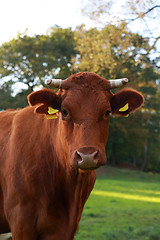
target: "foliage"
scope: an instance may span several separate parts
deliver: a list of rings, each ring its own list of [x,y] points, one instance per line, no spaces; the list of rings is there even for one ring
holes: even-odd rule
[[[5,109],[9,107],[7,106],[11,106],[13,99],[13,97],[11,95],[12,91],[11,88],[11,83],[9,80],[9,82],[1,84],[0,85],[0,110],[4,110]]]
[[[64,78],[68,77],[71,73],[71,58],[76,54],[75,47],[75,42],[73,38],[73,33],[71,29],[63,29],[57,26],[56,26],[49,29],[46,35],[37,35],[33,37],[28,36],[26,32],[24,34],[20,34],[14,39],[10,41],[3,44],[0,48],[0,77],[7,83],[0,87],[0,91],[3,92],[5,87],[9,82],[12,90],[13,90],[15,83],[23,83],[23,89],[13,98],[13,91],[8,94],[10,94],[9,98],[5,104],[1,101],[0,109],[23,107],[27,105],[26,97],[35,87],[40,85],[44,86],[44,80],[47,78]],[[4,100],[3,94],[1,92],[1,96]]]
[[[127,28],[125,24],[121,24],[121,25],[117,27],[113,25],[107,25],[101,30],[94,28],[86,30],[85,25],[80,26],[75,33],[75,37],[77,42],[77,49],[80,53],[79,56],[74,59],[74,68],[78,71],[90,71],[102,75],[107,78],[118,78],[125,75],[132,80],[132,79],[137,77],[142,68],[143,61],[142,60],[144,55],[150,47],[148,41],[148,40],[137,34],[130,32]]]
[[[47,77],[67,77],[70,73],[70,63],[72,55],[76,53],[74,49],[75,44],[73,38],[73,32],[69,29],[63,29],[57,26],[50,29],[46,35],[37,35],[33,37],[28,36],[26,33],[17,35],[17,38],[3,44],[0,48],[0,74],[1,78],[9,76],[13,83],[18,82],[24,83],[27,87],[29,89],[33,90],[34,87],[41,84],[44,85],[44,79]]]

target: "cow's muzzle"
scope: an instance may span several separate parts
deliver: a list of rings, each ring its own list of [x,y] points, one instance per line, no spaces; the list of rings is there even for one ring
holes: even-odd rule
[[[76,151],[74,155],[74,161],[75,167],[79,168],[83,170],[90,170],[98,168],[100,165],[104,165],[106,161],[106,156],[104,160],[104,158],[100,153],[100,151],[93,147],[83,147]]]

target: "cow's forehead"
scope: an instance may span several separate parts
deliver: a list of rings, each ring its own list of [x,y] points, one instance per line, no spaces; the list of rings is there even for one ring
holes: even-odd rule
[[[62,103],[61,107],[63,108],[72,109],[75,113],[78,110],[82,111],[80,112],[87,111],[91,111],[91,112],[96,114],[103,109],[107,109],[110,110],[110,101],[112,94],[110,90],[108,89],[109,90],[104,89],[104,79],[97,75],[92,73],[83,73],[85,72],[72,75],[68,78],[68,79],[71,87],[68,89],[63,91],[61,96],[62,98]]]
[[[87,88],[91,90],[101,89],[102,90],[103,90],[105,86],[105,90],[106,88],[106,84],[107,84],[105,79],[96,74],[87,72],[81,72],[83,73],[78,73],[70,76],[68,79],[68,82],[69,80],[72,87],[73,85],[73,89],[82,88]],[[109,89],[109,83],[108,85],[108,91]]]
[[[105,91],[100,88],[91,86],[87,84],[85,85],[81,84],[78,86],[65,91],[63,92],[62,109],[63,107],[65,108],[74,110],[74,112],[76,112],[80,110],[81,112],[86,111],[92,112],[96,114],[97,114],[103,110],[106,109],[110,110],[110,104],[111,94],[109,91]]]

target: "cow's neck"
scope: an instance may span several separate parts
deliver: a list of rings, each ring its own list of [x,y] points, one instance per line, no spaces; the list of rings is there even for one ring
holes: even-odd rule
[[[84,205],[89,196],[89,195],[93,188],[95,182],[96,176],[96,171],[83,171],[76,172],[71,165],[70,161],[69,156],[65,150],[61,142],[60,135],[60,130],[55,132],[55,129],[59,129],[58,122],[59,121],[55,121],[55,123],[49,123],[48,130],[48,140],[46,144],[48,155],[48,159],[43,159],[44,163],[44,167],[47,171],[45,177],[47,182],[48,183],[44,185],[47,186],[45,191],[48,196],[48,204],[52,206],[48,209],[52,209],[54,216],[57,209],[61,209],[59,210],[57,219],[62,217],[64,220],[64,227],[66,224],[66,230],[71,228],[70,237],[74,234],[78,226],[78,223],[80,219]]]
[[[63,201],[62,202],[63,208],[64,206],[63,216],[64,218],[64,212],[66,212],[66,227],[67,231],[71,230],[70,231],[70,233],[68,232],[68,237],[70,234],[70,238],[71,240],[78,228],[79,223],[82,213],[84,205],[88,198],[93,188],[96,179],[96,175],[95,171],[90,172],[80,173],[77,175],[75,171],[72,169],[69,174],[69,176],[64,175],[64,180],[61,186],[59,189],[62,196]],[[67,235],[66,238],[67,240]]]
[[[78,175],[74,169],[66,165],[65,167],[59,163],[55,167],[52,161],[52,172],[50,172],[51,176],[49,179],[53,178],[52,179],[52,184],[50,181],[49,186],[47,191],[48,193],[49,204],[53,205],[55,206],[49,207],[50,211],[53,209],[53,215],[59,222],[58,226],[63,226],[64,232],[66,231],[65,239],[73,239],[73,237],[78,228],[79,220],[80,220],[84,205],[89,196],[89,195],[93,188],[96,179],[96,175],[95,171],[79,172]],[[59,209],[57,217],[55,214],[56,209]],[[58,161],[58,156],[56,160]],[[56,200],[55,198],[56,195]]]

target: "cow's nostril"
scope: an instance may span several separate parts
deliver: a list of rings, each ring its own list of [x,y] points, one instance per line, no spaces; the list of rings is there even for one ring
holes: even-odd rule
[[[76,151],[75,154],[75,160],[79,162],[80,161],[82,161],[82,158],[78,151]]]
[[[97,160],[95,159],[98,157],[98,153],[100,152],[96,151],[94,155],[93,160]]]

